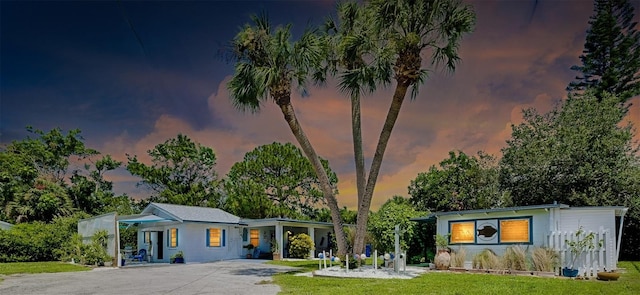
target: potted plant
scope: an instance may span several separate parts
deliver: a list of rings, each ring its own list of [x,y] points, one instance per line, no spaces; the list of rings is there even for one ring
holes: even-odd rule
[[[248,252],[246,255],[247,260],[248,259],[252,258],[252,255],[253,249],[256,247],[252,244],[250,243],[242,247],[245,248],[249,251]]]
[[[280,248],[278,243],[276,239],[273,239],[271,242],[271,251],[273,256],[273,260],[279,260],[281,259],[280,254]]]
[[[588,234],[584,235],[585,231],[581,225],[578,230],[574,233],[575,239],[571,240],[564,240],[569,248],[572,255],[572,259],[569,267],[564,267],[562,270],[563,276],[568,277],[576,277],[578,274],[578,269],[575,264],[578,258],[586,251],[592,250],[596,248],[595,239],[595,233],[591,232]],[[601,247],[603,242],[602,240],[598,241],[598,246]]]
[[[448,245],[449,241],[449,234],[445,235],[436,234],[435,240],[436,242],[437,254],[434,260],[436,268],[440,270],[446,270],[449,268],[451,257],[449,253]]]
[[[170,257],[170,263],[184,263],[184,256],[183,251],[178,251]]]

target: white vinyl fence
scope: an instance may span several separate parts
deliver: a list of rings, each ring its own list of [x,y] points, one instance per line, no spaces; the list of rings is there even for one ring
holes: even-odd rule
[[[579,275],[589,277],[595,277],[599,271],[612,271],[616,269],[616,255],[614,241],[615,240],[610,231],[601,227],[595,234],[594,244],[595,248],[591,250],[587,250],[580,255],[576,261],[573,267],[579,269]],[[559,254],[560,260],[560,268],[567,267],[571,267],[572,255],[566,241],[574,241],[578,239],[573,231],[554,231],[547,235],[548,247],[554,250]],[[593,231],[584,232],[579,238],[581,239]],[[556,269],[556,273],[560,273],[560,269]],[[600,247],[600,240],[602,243]]]

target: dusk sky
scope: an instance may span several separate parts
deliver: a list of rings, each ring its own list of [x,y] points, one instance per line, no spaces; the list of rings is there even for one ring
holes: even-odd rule
[[[98,2],[90,1],[0,2],[0,145],[27,137],[26,125],[46,131],[58,127],[66,130],[81,128],[86,145],[126,163],[126,153],[148,162],[147,150],[181,133],[215,150],[218,158],[217,172],[223,177],[232,165],[257,146],[274,142],[296,142],[277,107],[268,102],[259,114],[243,113],[232,107],[225,84],[233,73],[233,64],[226,60],[223,53],[241,26],[250,21],[250,15],[266,11],[273,24],[293,23],[295,32],[301,32],[308,24],[318,24],[335,11],[335,1],[186,1]],[[449,150],[461,150],[470,155],[482,150],[500,157],[500,151],[511,134],[511,124],[522,122],[521,109],[533,106],[544,112],[566,96],[565,88],[577,73],[569,68],[579,63],[589,19],[593,12],[593,2],[586,0],[471,0],[477,15],[476,30],[462,41],[460,52],[462,61],[453,75],[436,70],[422,87],[416,100],[406,100],[388,146],[372,205],[373,210],[393,195],[408,196],[407,187],[417,174],[446,158]],[[293,103],[304,129],[319,155],[329,160],[332,169],[339,174],[339,205],[355,208],[356,200],[349,99],[336,90],[336,84],[332,81],[323,87],[311,88],[308,97],[293,96]],[[392,86],[363,98],[363,135],[367,161],[372,157],[393,90]],[[107,179],[114,181],[115,192],[144,198],[150,194],[135,186],[139,180],[122,168],[107,174]],[[640,97],[635,97],[627,119],[640,127]],[[634,1],[635,19],[639,21],[640,1]]]

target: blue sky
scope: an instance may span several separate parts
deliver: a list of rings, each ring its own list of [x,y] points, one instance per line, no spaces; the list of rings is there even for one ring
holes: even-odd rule
[[[269,104],[258,114],[243,114],[230,105],[225,85],[234,68],[224,54],[229,42],[251,15],[265,11],[274,25],[292,23],[298,33],[311,24],[318,24],[334,10],[334,1],[120,1],[19,2],[1,1],[0,9],[0,144],[25,137],[27,124],[42,130],[59,127],[65,130],[80,128],[88,146],[124,162],[128,153],[147,160],[146,151],[180,133],[214,149],[218,157],[218,172],[222,175],[247,152],[260,145],[275,141],[296,143],[277,109]],[[575,0],[560,1],[542,0],[471,0],[477,14],[476,31],[464,39],[460,51],[462,62],[453,75],[435,71],[416,99],[405,104],[388,148],[374,200],[374,207],[395,194],[406,195],[410,179],[446,157],[449,150],[457,149],[473,154],[481,149],[498,156],[510,132],[510,125],[521,121],[520,109],[531,106],[546,111],[566,95],[564,88],[575,75],[569,68],[579,62],[592,5],[591,1]],[[304,128],[320,155],[329,160],[333,169],[338,173],[341,205],[352,207],[355,203],[354,174],[350,133],[348,101],[331,81],[326,87],[310,89],[309,97],[294,96],[294,104]],[[370,160],[387,109],[392,89],[387,87],[366,98],[363,112],[365,152]],[[138,180],[120,168],[106,176],[114,181],[116,192],[142,197],[149,194],[134,187]],[[628,119],[640,125],[640,99],[636,97]],[[639,6],[636,2],[636,21]]]

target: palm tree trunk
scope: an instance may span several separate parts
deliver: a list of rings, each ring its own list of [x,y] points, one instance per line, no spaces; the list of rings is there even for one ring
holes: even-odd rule
[[[360,96],[356,94],[351,96],[351,106],[352,128],[352,133],[356,173],[356,180],[358,201],[357,203],[359,206],[362,201],[366,183],[365,182],[366,174],[364,162],[361,128],[361,109]]]
[[[358,207],[356,230],[356,234],[353,249],[354,253],[362,253],[364,250],[364,240],[366,232],[368,216],[374,190],[377,180],[384,154],[394,126],[396,121],[410,83],[402,80],[396,87],[390,107],[382,129],[373,159],[371,164],[364,194],[361,202],[359,202]]]
[[[285,119],[304,153],[310,161],[318,177],[322,191],[329,207],[331,213],[338,250],[338,255],[346,255],[347,251],[347,247],[346,236],[343,227],[343,222],[340,213],[340,209],[326,172],[320,160],[303,130],[296,117],[294,109],[292,104],[289,101],[288,103],[278,104],[281,109]]]

